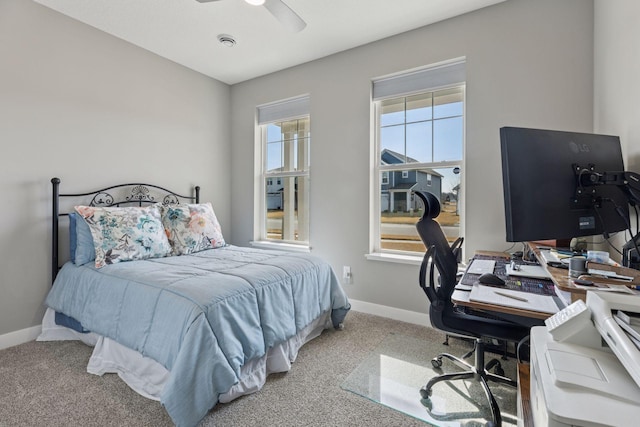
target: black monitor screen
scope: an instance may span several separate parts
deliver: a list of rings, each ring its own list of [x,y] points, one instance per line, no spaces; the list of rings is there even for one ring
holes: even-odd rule
[[[627,198],[621,189],[614,186],[581,187],[577,198],[578,182],[576,168],[584,169],[590,167],[597,172],[614,171],[625,171],[619,138],[614,136],[510,127],[504,127],[500,129],[506,227],[506,241],[514,242],[569,238],[617,232],[626,229],[629,211]]]

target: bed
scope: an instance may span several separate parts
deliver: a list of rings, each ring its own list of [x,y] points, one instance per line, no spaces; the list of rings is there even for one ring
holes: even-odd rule
[[[39,341],[77,339],[95,347],[87,369],[94,374],[116,373],[132,388],[144,396],[160,401],[177,426],[196,426],[214,405],[260,389],[269,373],[288,371],[301,346],[329,327],[340,328],[351,305],[330,266],[319,258],[307,254],[231,246],[225,242],[210,204],[199,203],[199,187],[195,187],[193,195],[185,196],[152,184],[122,184],[86,193],[64,194],[59,193],[60,180],[53,177],[52,234],[52,287],[45,301],[47,308]],[[69,260],[59,267],[63,256],[60,248],[69,241]],[[62,200],[76,208],[61,208]],[[68,228],[69,238],[63,236]]]

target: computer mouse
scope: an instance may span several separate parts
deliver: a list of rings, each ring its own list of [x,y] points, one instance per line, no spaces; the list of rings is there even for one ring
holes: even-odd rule
[[[479,278],[479,283],[487,285],[496,286],[505,286],[505,281],[501,278],[494,274],[490,273],[483,273]]]

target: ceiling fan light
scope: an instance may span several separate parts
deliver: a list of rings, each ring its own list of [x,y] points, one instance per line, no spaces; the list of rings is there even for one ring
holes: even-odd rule
[[[264,4],[265,2],[265,0],[244,0],[248,3],[255,6],[259,6]]]

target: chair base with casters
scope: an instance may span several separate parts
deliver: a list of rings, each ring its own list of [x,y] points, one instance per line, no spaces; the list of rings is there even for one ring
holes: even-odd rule
[[[461,358],[447,353],[441,353],[431,361],[434,368],[440,369],[442,365],[442,359],[446,358],[464,370],[459,372],[449,373],[442,374],[429,380],[427,384],[421,388],[420,393],[422,399],[429,400],[432,394],[432,389],[434,385],[442,381],[446,381],[472,379],[480,383],[488,400],[490,409],[495,426],[500,426],[502,421],[500,411],[497,403],[488,385],[488,381],[490,381],[515,387],[518,385],[516,381],[504,376],[504,372],[498,360],[493,358],[485,366],[485,345],[481,338],[476,338],[474,347],[475,353],[475,364],[471,365]],[[492,369],[496,370],[496,373],[488,372]]]
[[[493,359],[485,367],[485,345],[483,338],[505,342],[518,342],[528,335],[529,329],[521,324],[504,320],[458,310],[454,305],[451,298],[458,280],[457,272],[462,238],[458,238],[453,244],[449,244],[440,226],[434,219],[440,214],[440,204],[438,198],[431,193],[416,191],[415,193],[424,203],[424,212],[422,217],[416,224],[416,228],[427,250],[420,268],[419,283],[430,302],[429,314],[432,327],[445,332],[475,339],[475,363],[471,365],[461,358],[443,352],[431,361],[435,368],[440,368],[444,358],[463,368],[463,372],[445,373],[431,379],[420,391],[424,406],[429,407],[433,386],[442,381],[452,381],[462,379],[474,380],[481,385],[488,402],[493,424],[497,427],[502,426],[502,419],[497,402],[489,387],[488,382],[494,382],[516,387],[516,381],[505,377],[499,361]],[[434,273],[436,268],[439,274],[436,280]],[[491,368],[497,373],[490,373]]]

